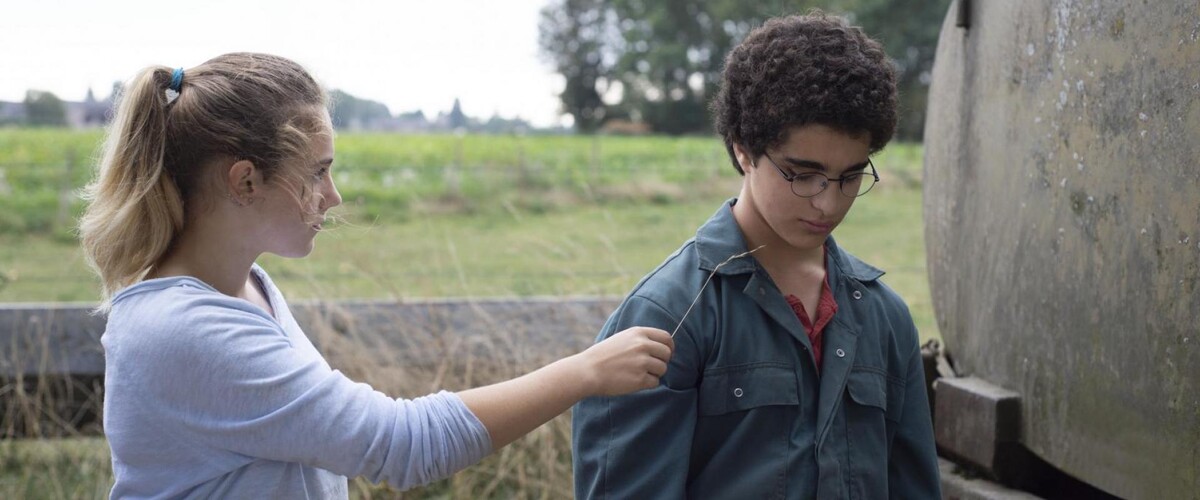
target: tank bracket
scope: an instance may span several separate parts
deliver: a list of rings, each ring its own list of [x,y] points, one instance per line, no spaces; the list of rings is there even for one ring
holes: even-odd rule
[[[934,387],[936,393],[934,414],[936,443],[942,453],[968,463],[991,478],[1003,481],[1014,473],[1024,458],[1020,444],[1021,418],[1020,395],[1016,392],[999,387],[976,377],[938,378]]]

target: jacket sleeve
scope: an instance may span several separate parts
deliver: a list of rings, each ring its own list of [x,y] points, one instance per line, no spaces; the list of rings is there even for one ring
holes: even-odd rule
[[[889,496],[893,498],[942,498],[940,490],[940,478],[920,350],[917,346],[915,328],[912,328],[913,348],[907,359],[906,379],[901,418],[891,444],[888,470]]]
[[[699,370],[699,349],[686,329],[680,329],[675,338],[676,347],[666,373],[658,387],[619,397],[588,398],[576,405],[573,411],[573,455],[575,494],[578,499],[685,498],[693,431],[697,417],[696,374]],[[611,316],[597,339],[601,340],[628,327],[645,326],[661,328],[669,332],[675,329],[679,320],[654,301],[633,295]]]

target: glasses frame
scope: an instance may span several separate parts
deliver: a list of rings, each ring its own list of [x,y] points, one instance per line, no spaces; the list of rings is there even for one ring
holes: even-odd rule
[[[860,197],[870,192],[873,188],[880,180],[878,173],[872,161],[868,158],[867,165],[862,172],[848,175],[844,174],[836,179],[832,179],[821,173],[817,172],[789,174],[785,171],[772,159],[768,153],[762,153],[777,170],[784,179],[789,182],[789,187],[792,193],[797,196],[803,198],[810,198],[818,196],[828,188],[830,183],[836,182],[839,183],[838,192],[845,196],[852,198]],[[796,192],[795,182],[801,175],[816,175],[825,179],[821,185],[821,189],[815,193],[810,195],[803,195]],[[871,185],[866,191],[852,195],[846,193],[843,189],[845,182],[854,176],[862,176],[868,174],[867,168],[870,168],[869,173],[874,180]]]

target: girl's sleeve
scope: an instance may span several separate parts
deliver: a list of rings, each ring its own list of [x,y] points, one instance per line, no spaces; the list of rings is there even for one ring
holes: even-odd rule
[[[322,359],[300,355],[276,323],[256,314],[231,314],[215,314],[194,339],[172,345],[178,349],[154,349],[160,354],[147,361],[151,373],[172,373],[150,387],[152,398],[181,425],[189,439],[201,445],[261,459],[300,463],[351,477],[364,476],[374,482],[387,481],[393,486],[405,489],[438,480],[481,460],[492,450],[488,432],[457,395],[445,391],[411,400],[393,399],[328,367]]]

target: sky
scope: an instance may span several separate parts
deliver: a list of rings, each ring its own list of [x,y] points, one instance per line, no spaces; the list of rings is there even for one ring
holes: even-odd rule
[[[537,126],[568,124],[571,120],[559,116],[557,95],[564,82],[538,54],[537,31],[539,11],[549,0],[398,0],[394,1],[222,0],[178,2],[167,0],[0,0],[0,101],[22,101],[28,89],[49,91],[65,100],[82,101],[90,87],[101,100],[108,95],[114,82],[127,80],[145,66],[191,67],[222,53],[238,51],[269,52],[290,58],[305,66],[323,85],[386,104],[393,114],[421,109],[429,118],[449,109],[458,97],[466,114],[485,119],[497,113],[504,118],[522,117]]]

